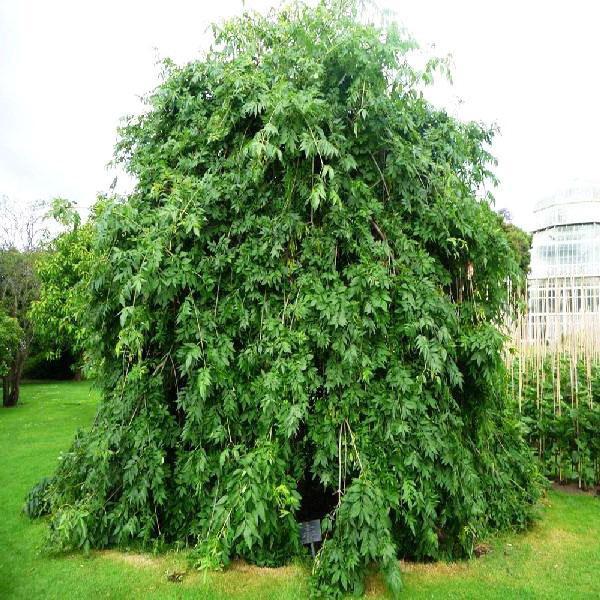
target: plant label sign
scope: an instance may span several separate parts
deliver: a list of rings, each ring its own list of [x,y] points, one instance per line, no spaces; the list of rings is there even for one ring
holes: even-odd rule
[[[314,543],[323,541],[322,540],[320,520],[316,519],[300,523],[300,531],[301,541],[303,545],[310,545],[311,549],[311,553],[314,558],[315,554]]]

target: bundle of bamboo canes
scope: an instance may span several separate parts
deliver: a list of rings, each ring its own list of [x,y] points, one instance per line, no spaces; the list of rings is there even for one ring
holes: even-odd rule
[[[549,476],[560,481],[576,480],[581,488],[600,483],[600,310],[598,294],[600,283],[575,277],[562,277],[542,280],[530,280],[526,295],[528,307],[523,311],[516,311],[511,319],[507,319],[508,339],[506,358],[509,375],[510,391],[524,423],[527,437],[542,461]]]

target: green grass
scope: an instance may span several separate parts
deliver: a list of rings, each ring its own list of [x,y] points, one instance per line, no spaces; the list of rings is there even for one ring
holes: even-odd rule
[[[14,409],[0,409],[0,598],[159,598],[248,599],[252,598],[293,599],[307,597],[307,569],[300,565],[277,569],[261,569],[237,563],[222,573],[203,574],[189,571],[181,583],[171,583],[166,576],[166,572],[187,571],[185,554],[170,553],[156,556],[113,551],[93,552],[88,558],[82,555],[50,556],[41,551],[45,528],[44,521],[32,522],[20,513],[25,494],[41,477],[52,473],[60,451],[68,446],[75,430],[91,424],[98,396],[84,383],[24,384],[21,405]],[[460,563],[402,564],[405,598],[600,598],[600,500],[591,496],[552,491],[541,508],[542,520],[526,534],[501,536],[491,541],[491,552],[483,557]],[[376,575],[368,580],[367,598],[385,597],[381,581]]]

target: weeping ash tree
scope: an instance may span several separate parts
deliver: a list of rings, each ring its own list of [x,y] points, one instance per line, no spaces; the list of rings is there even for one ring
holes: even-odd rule
[[[436,64],[417,70],[407,61],[417,46],[393,26],[384,29],[365,23],[353,3],[325,2],[315,8],[294,4],[265,16],[245,15],[216,29],[214,46],[203,59],[180,67],[167,63],[164,81],[148,99],[148,110],[123,127],[116,154],[138,183],[127,199],[106,201],[96,217],[96,264],[90,291],[88,323],[104,396],[92,429],[77,436],[48,489],[51,507],[50,540],[55,548],[96,547],[160,541],[192,545],[198,566],[218,566],[237,556],[260,565],[277,565],[302,552],[299,522],[322,517],[325,538],[313,565],[313,591],[327,596],[361,588],[365,569],[377,565],[394,591],[400,584],[396,557],[431,559],[469,555],[477,538],[493,529],[526,525],[538,495],[537,474],[514,417],[508,412],[499,323],[507,302],[507,280],[520,274],[499,217],[479,194],[493,160],[486,150],[494,132],[477,124],[460,122],[428,103],[421,92]]]

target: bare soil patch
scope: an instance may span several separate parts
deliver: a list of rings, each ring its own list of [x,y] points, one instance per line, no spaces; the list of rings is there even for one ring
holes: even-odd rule
[[[560,483],[556,481],[553,481],[551,486],[554,490],[571,494],[578,495],[600,495],[600,486],[593,486],[587,489],[580,489],[576,483]]]
[[[139,568],[152,567],[154,568],[160,566],[161,560],[146,554],[122,552],[115,550],[103,550],[98,552],[99,556],[124,563]]]

